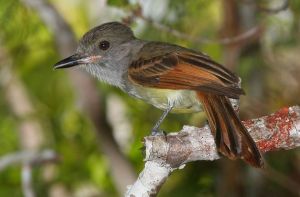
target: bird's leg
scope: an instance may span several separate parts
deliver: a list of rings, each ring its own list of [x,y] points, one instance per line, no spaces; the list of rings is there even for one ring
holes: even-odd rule
[[[169,113],[173,108],[174,107],[174,103],[169,102],[168,105],[167,109],[164,111],[162,115],[159,119],[155,124],[153,128],[152,129],[151,135],[153,136],[165,134],[159,130],[159,128],[163,121]]]

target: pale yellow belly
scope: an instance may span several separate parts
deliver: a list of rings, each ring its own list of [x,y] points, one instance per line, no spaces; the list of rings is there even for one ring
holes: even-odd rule
[[[138,86],[134,88],[134,92],[132,92],[135,97],[139,98],[152,105],[160,109],[165,110],[171,102],[174,106],[171,112],[174,113],[190,113],[203,111],[201,105],[200,101],[197,98],[195,91],[187,90],[173,90],[163,89],[149,88]]]

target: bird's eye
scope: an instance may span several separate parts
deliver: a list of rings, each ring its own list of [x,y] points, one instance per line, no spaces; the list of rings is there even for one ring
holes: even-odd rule
[[[110,47],[110,43],[107,41],[101,41],[99,44],[99,48],[102,50],[106,50]]]

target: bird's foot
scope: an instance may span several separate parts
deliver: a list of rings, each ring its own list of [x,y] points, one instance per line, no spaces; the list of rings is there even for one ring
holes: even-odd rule
[[[157,129],[152,129],[151,134],[151,136],[166,136],[167,134],[165,131]]]

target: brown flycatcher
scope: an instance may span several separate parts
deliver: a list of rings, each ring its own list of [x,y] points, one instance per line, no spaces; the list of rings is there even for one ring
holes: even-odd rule
[[[125,92],[132,96],[143,100],[165,111],[152,130],[152,134],[157,134],[160,124],[169,112],[180,113],[189,113],[205,111],[207,116],[210,128],[214,136],[218,151],[229,158],[232,159],[240,158],[255,167],[263,167],[263,161],[260,153],[255,143],[240,120],[237,114],[230,103],[229,98],[233,98],[238,99],[240,95],[244,94],[243,90],[238,86],[238,77],[226,68],[212,60],[210,57],[200,52],[175,45],[162,42],[146,41],[137,39],[130,28],[123,24],[116,22],[109,22],[92,29],[84,35],[80,42],[75,54],[53,65],[55,69],[65,68],[79,65],[97,78],[121,89]]]

